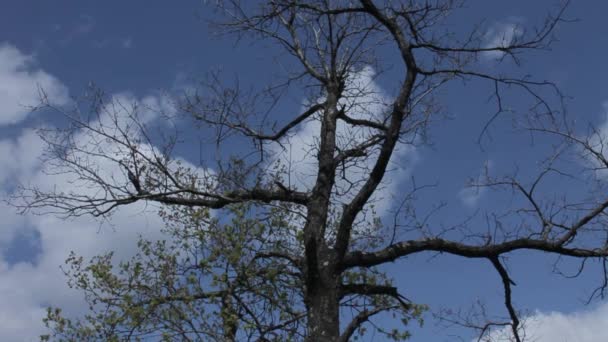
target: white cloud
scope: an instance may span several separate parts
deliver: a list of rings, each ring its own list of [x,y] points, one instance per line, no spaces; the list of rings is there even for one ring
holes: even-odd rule
[[[0,307],[0,339],[8,341],[20,341],[34,338],[45,331],[41,321],[47,305],[60,306],[68,313],[78,313],[84,308],[81,294],[67,287],[66,279],[58,267],[64,263],[69,252],[74,251],[85,258],[111,250],[117,251],[117,259],[128,257],[133,249],[139,234],[144,234],[147,238],[152,239],[160,237],[159,229],[162,224],[152,208],[145,208],[143,204],[123,208],[113,217],[112,222],[118,228],[114,231],[109,225],[101,226],[89,218],[67,221],[47,216],[27,217],[28,224],[39,232],[42,251],[36,263],[22,262],[10,265],[0,259],[0,295],[3,299],[3,303]],[[2,215],[10,215],[10,208],[3,208]],[[17,230],[24,227],[12,227]]]
[[[276,145],[271,145],[271,150],[275,155],[275,160],[288,167],[286,177],[289,185],[301,190],[310,190],[314,184],[318,165],[316,153],[318,149],[320,126],[320,117],[316,116],[301,124],[294,134],[281,142],[283,147]],[[373,67],[367,67],[357,72],[352,73],[346,84],[346,89],[340,103],[348,109],[348,115],[356,119],[366,119],[382,122],[391,104],[391,99],[375,80],[376,75]],[[418,161],[418,156],[414,147],[410,145],[399,144],[392,157],[387,174],[384,181],[374,194],[370,202],[374,203],[374,210],[380,216],[387,213],[395,202],[394,197],[399,195],[399,185],[409,178],[413,165]],[[339,168],[336,181],[334,199],[338,203],[346,203],[352,199],[369,175],[378,155],[378,150],[374,149],[367,158],[359,159],[345,168],[344,172]],[[339,119],[336,134],[338,147],[342,150],[352,148],[363,142],[377,132],[370,128],[363,128],[359,126],[350,126]],[[361,226],[371,226],[369,221]]]
[[[472,185],[463,188],[458,192],[458,196],[462,203],[466,206],[470,208],[476,208],[480,200],[487,191],[487,187],[481,187]],[[474,183],[482,183],[484,177],[492,167],[493,163],[491,160],[486,160],[480,173],[477,177]]]
[[[606,152],[608,141],[608,101],[602,102],[602,113],[603,119],[601,123],[597,129],[596,135],[592,136],[590,142],[592,146],[596,148],[600,151],[603,152],[604,156],[608,157],[608,153]]]
[[[63,274],[59,269],[70,251],[87,258],[110,250],[115,251],[116,258],[126,258],[134,252],[134,245],[140,233],[150,239],[160,238],[161,219],[155,214],[157,209],[143,202],[118,209],[112,218],[112,226],[102,226],[87,216],[70,220],[64,220],[50,216],[16,215],[12,207],[0,205],[0,269],[0,298],[4,298],[0,310],[0,340],[15,341],[35,340],[44,330],[41,320],[44,316],[46,306],[60,306],[69,314],[76,314],[84,309],[81,294],[68,288]],[[17,138],[0,140],[0,193],[11,192],[11,185],[18,181],[49,188],[57,187],[65,191],[89,191],[82,183],[74,182],[69,176],[60,174],[50,175],[43,172],[39,157],[43,151],[44,144],[32,130],[23,130]],[[138,119],[146,123],[157,119],[160,112],[173,112],[174,108],[168,99],[157,96],[148,96],[138,100],[130,94],[116,94],[105,108],[98,122],[110,129],[114,124],[108,113],[115,113],[121,125],[129,124],[129,112],[135,108],[139,110]],[[314,142],[319,123],[310,120],[291,139],[291,159],[299,163],[292,174],[299,180],[292,185],[303,188],[311,185],[313,180],[309,175],[314,173],[316,166],[314,155],[305,153]],[[368,97],[359,97],[353,93],[354,118],[370,118],[382,114],[384,104],[388,101],[384,93],[373,80],[373,70],[367,69],[357,75],[352,81],[368,85]],[[415,150],[406,146],[400,146],[394,156],[390,176],[393,182],[389,188],[388,183],[375,195],[377,212],[383,211],[390,206],[392,191],[410,171],[415,157]],[[19,229],[35,229],[40,240],[41,253],[34,262],[9,263],[2,257]],[[88,161],[104,174],[126,184],[124,172],[113,163],[102,158],[89,157]],[[343,148],[367,136],[368,131],[349,128],[342,124],[339,128],[339,143]],[[112,151],[115,157],[124,152],[120,147],[105,140],[100,140],[84,147]],[[364,179],[366,170],[370,167],[375,155],[370,160],[358,166],[360,171],[349,171],[346,177],[354,181]],[[80,143],[88,142],[88,137],[83,131],[73,137]],[[288,152],[277,149],[278,158],[288,158]],[[182,165],[198,172],[202,171],[182,160]],[[153,146],[141,145],[143,151],[153,152]],[[342,195],[340,199],[345,200],[350,195]]]
[[[466,187],[461,189],[458,195],[460,199],[464,205],[470,208],[474,208],[478,206],[479,201],[484,193],[486,192],[486,188],[474,187]]]
[[[34,131],[26,128],[16,140],[0,140],[0,161],[3,165],[0,169],[0,189],[5,189],[16,180],[22,182],[28,180],[36,170],[39,163],[39,157],[43,147],[43,144]]]
[[[496,23],[486,32],[485,39],[486,43],[482,47],[486,48],[507,47],[523,34],[523,30],[517,18],[513,18],[508,23]],[[483,57],[489,60],[501,59],[504,56],[504,52],[498,51],[487,51],[482,54]]]
[[[608,340],[608,304],[605,303],[595,308],[589,310],[569,313],[553,312],[538,312],[523,319],[525,330],[525,341],[544,342],[604,342]],[[510,330],[505,328],[497,331],[490,335],[490,341],[495,342],[512,342]]]
[[[605,101],[602,105],[602,111],[601,113],[602,119],[599,125],[595,127],[593,131],[588,132],[588,136],[582,135],[578,137],[581,141],[586,141],[594,151],[599,152],[606,158],[608,158],[608,101]],[[593,171],[597,180],[608,180],[608,168],[592,153],[580,145],[576,151],[582,158],[579,160],[584,167]]]
[[[27,107],[36,105],[40,103],[41,90],[44,91],[50,102],[57,104],[65,104],[68,100],[68,94],[67,90],[63,84],[53,76],[42,70],[35,68],[34,63],[35,61],[33,57],[24,54],[14,47],[8,44],[0,44],[0,125],[14,124],[24,120],[30,111]]]
[[[102,225],[88,216],[67,220],[51,216],[17,215],[12,207],[0,203],[0,291],[2,302],[0,309],[0,341],[25,341],[34,340],[45,331],[42,322],[46,306],[60,306],[69,314],[75,314],[85,309],[82,294],[68,288],[65,277],[59,268],[64,262],[70,251],[87,258],[110,250],[115,251],[116,259],[124,259],[133,254],[139,234],[153,240],[161,237],[162,222],[154,206],[142,202],[118,209],[111,219],[111,224]],[[79,192],[88,191],[66,175],[52,175],[42,172],[40,157],[45,143],[31,130],[23,130],[18,138],[0,140],[0,195],[4,198],[11,185],[18,181],[49,188],[56,187],[66,191],[75,190]],[[129,109],[138,108],[140,118],[144,123],[156,119],[160,111],[171,110],[171,106],[158,96],[148,96],[138,101],[130,95],[121,94],[113,97],[111,104],[99,119],[100,124],[112,125],[108,114],[114,112],[122,124],[127,124]],[[37,231],[40,240],[41,254],[32,262],[21,262],[11,265],[3,258],[13,238],[26,227]],[[88,161],[104,174],[114,176],[118,183],[125,174],[115,164],[105,159],[92,157]],[[120,154],[122,149],[107,140],[99,140],[95,148]],[[89,137],[80,131],[73,138],[83,143]],[[143,151],[152,151],[154,147],[141,145]],[[181,161],[183,166],[197,169],[185,161]]]

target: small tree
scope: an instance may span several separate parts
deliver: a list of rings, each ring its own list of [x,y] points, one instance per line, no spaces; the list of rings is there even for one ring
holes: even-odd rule
[[[74,322],[61,316],[60,309],[49,309],[46,324],[53,330],[53,337],[70,341],[110,341],[158,339],[168,340],[234,341],[238,338],[270,340],[291,340],[301,337],[304,310],[292,304],[301,301],[301,280],[293,261],[280,257],[278,245],[271,249],[273,253],[265,252],[271,234],[266,227],[288,228],[278,213],[270,218],[264,218],[254,215],[244,205],[233,205],[226,214],[233,218],[225,224],[211,217],[208,210],[185,207],[169,208],[161,214],[167,222],[165,231],[171,240],[151,241],[140,239],[137,254],[130,260],[116,265],[112,263],[112,253],[96,257],[87,263],[82,258],[73,254],[68,258],[66,272],[70,280],[69,285],[83,291],[92,311],[82,319]],[[43,340],[51,339],[49,334]]]
[[[401,295],[381,266],[416,253],[430,251],[488,260],[503,281],[507,321],[460,322],[479,329],[482,339],[495,327],[510,326],[514,340],[522,341],[521,323],[512,302],[511,279],[501,256],[520,250],[534,250],[585,260],[589,258],[606,259],[608,247],[604,240],[590,238],[596,231],[607,232],[601,221],[608,202],[603,195],[581,204],[547,205],[534,190],[547,174],[559,174],[555,163],[567,150],[597,161],[598,168],[608,168],[602,149],[601,134],[581,140],[560,115],[561,96],[552,83],[486,72],[479,60],[488,57],[518,61],[520,52],[546,47],[557,24],[562,20],[563,7],[535,31],[521,31],[488,46],[483,31],[475,29],[462,39],[440,27],[458,1],[282,0],[243,4],[229,0],[219,2],[218,10],[226,21],[215,24],[226,33],[273,42],[292,58],[282,82],[250,95],[225,85],[214,75],[204,87],[180,99],[177,107],[207,133],[213,131],[216,148],[248,140],[252,142],[230,158],[220,152],[217,162],[193,168],[172,155],[176,138],[159,148],[136,107],[119,106],[94,92],[88,116],[81,115],[78,110],[56,109],[68,116],[73,125],[69,130],[43,136],[48,143],[49,167],[83,185],[80,192],[23,188],[24,209],[56,211],[68,216],[89,215],[105,217],[118,207],[140,201],[160,203],[170,239],[156,243],[142,239],[136,257],[113,268],[110,255],[101,256],[88,263],[74,255],[68,261],[71,284],[85,291],[94,313],[78,321],[70,321],[51,308],[47,320],[54,337],[67,340],[120,340],[161,336],[166,340],[260,340],[349,341],[357,332],[364,333],[368,321],[381,312],[394,311],[406,321],[419,318],[424,306],[413,303]],[[515,189],[526,200],[518,212],[523,223],[505,220],[501,230],[457,236],[445,229],[433,229],[415,215],[412,204],[419,186],[401,200],[400,213],[412,221],[407,240],[398,241],[401,224],[383,224],[374,211],[375,196],[390,174],[390,163],[401,147],[421,143],[439,104],[432,94],[452,80],[488,82],[498,106],[495,117],[504,112],[504,92],[519,92],[533,101],[522,122],[535,134],[551,133],[565,142],[530,184],[511,177],[487,177],[473,186]],[[290,138],[302,126],[315,131],[306,151],[314,162],[296,179],[292,163],[281,158],[295,145]],[[381,97],[370,82],[394,56],[402,63],[394,74],[400,78],[392,98]],[[299,88],[308,95],[301,111],[295,114],[275,113],[286,89]],[[371,327],[395,339],[407,339],[408,331],[384,331],[375,324]],[[101,160],[115,169],[110,175],[96,167]],[[547,98],[557,96],[557,107]]]

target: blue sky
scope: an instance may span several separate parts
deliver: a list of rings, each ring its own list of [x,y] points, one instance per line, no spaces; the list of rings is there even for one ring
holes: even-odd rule
[[[229,76],[237,74],[243,85],[270,78],[278,61],[265,42],[236,44],[231,38],[215,36],[200,18],[214,16],[200,1],[165,2],[161,1],[0,1],[0,175],[0,196],[10,195],[15,182],[51,182],[40,174],[38,161],[41,145],[31,128],[58,125],[61,119],[48,113],[29,114],[22,106],[36,102],[36,85],[43,85],[57,103],[68,103],[68,95],[79,95],[91,81],[108,93],[140,101],[159,101],[159,90],[175,93],[210,70],[221,69]],[[99,229],[98,224],[83,219],[65,222],[53,217],[17,216],[12,208],[0,206],[0,287],[0,339],[10,341],[30,340],[41,332],[42,306],[50,304],[63,306],[78,313],[82,304],[78,294],[70,292],[58,267],[72,249],[88,257],[111,248],[119,250],[119,255],[128,255],[139,232],[158,237],[159,220],[136,209],[116,215],[114,229]],[[511,197],[489,191],[474,193],[462,189],[468,179],[478,177],[485,165],[498,173],[519,167],[524,177],[535,170],[536,162],[545,150],[542,142],[532,145],[525,134],[513,133],[510,117],[500,117],[490,129],[491,139],[484,137],[482,148],[475,141],[494,108],[487,100],[491,91],[485,83],[458,84],[441,90],[439,97],[451,119],[438,121],[430,127],[432,146],[419,147],[403,160],[403,172],[394,174],[396,184],[407,185],[407,178],[413,174],[419,183],[438,183],[437,187],[421,195],[420,205],[423,209],[442,201],[449,205],[434,219],[437,224],[452,224],[478,212],[474,224],[482,226],[483,213],[502,207]],[[524,57],[523,67],[516,68],[511,64],[499,65],[491,58],[480,61],[486,70],[497,69],[555,81],[567,96],[569,113],[580,123],[590,122],[600,125],[608,119],[608,93],[605,83],[608,73],[605,62],[608,51],[608,27],[605,23],[608,2],[572,2],[566,16],[579,21],[560,25],[551,51],[538,51]],[[551,274],[552,258],[532,253],[520,253],[510,257],[508,265],[518,285],[514,288],[515,304],[530,310],[541,342],[554,341],[551,332],[570,341],[604,341],[608,338],[601,325],[608,324],[608,306],[600,301],[585,307],[583,301],[601,279],[596,264],[578,279],[567,280]],[[478,298],[483,299],[494,312],[504,314],[499,279],[488,263],[428,254],[412,257],[387,266],[409,298],[437,309],[441,306],[465,307]],[[471,1],[447,23],[449,29],[462,33],[472,23],[483,21],[489,31],[498,31],[516,23],[524,25],[538,23],[546,12],[554,7],[555,1],[479,1]],[[416,330],[412,341],[453,341],[452,334],[468,334],[460,330],[436,327],[429,316],[423,330]],[[559,191],[575,198],[581,191],[574,185],[548,182],[544,192]],[[297,110],[303,99],[296,93],[290,95],[282,105],[287,110]],[[378,87],[390,95],[391,75],[378,80]],[[198,152],[184,147],[179,152],[193,163]],[[556,323],[568,328],[549,332],[548,327]],[[523,105],[518,98],[513,98],[513,106]]]

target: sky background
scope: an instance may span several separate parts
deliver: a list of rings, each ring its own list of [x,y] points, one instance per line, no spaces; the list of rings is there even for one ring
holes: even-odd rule
[[[212,34],[202,19],[212,14],[200,1],[0,1],[0,189],[0,197],[9,196],[18,182],[50,185],[66,181],[41,174],[39,158],[43,145],[32,130],[37,127],[61,125],[61,118],[49,113],[30,113],[25,106],[37,103],[37,85],[42,86],[55,103],[67,104],[70,96],[78,96],[92,82],[110,95],[163,107],[161,92],[176,93],[210,70],[219,69],[238,77],[243,84],[264,80],[273,74],[276,60],[263,42],[235,44],[234,40]],[[139,233],[159,238],[160,219],[137,206],[122,210],[114,217],[113,226],[102,226],[85,218],[66,222],[50,216],[17,215],[13,208],[0,203],[0,341],[31,341],[43,332],[41,320],[46,305],[58,305],[75,314],[83,309],[79,293],[70,292],[59,267],[72,249],[83,256],[91,256],[116,248],[119,258],[128,256]],[[510,118],[500,118],[490,129],[492,140],[485,137],[481,149],[476,140],[493,109],[487,100],[492,90],[485,83],[466,84],[456,84],[443,90],[438,96],[451,119],[435,122],[430,129],[432,146],[419,147],[402,160],[402,171],[392,175],[398,185],[407,185],[405,179],[412,175],[421,183],[439,183],[438,187],[420,196],[422,208],[444,201],[448,206],[436,218],[437,223],[456,222],[476,213],[491,211],[509,198],[489,191],[472,192],[463,188],[468,179],[478,177],[485,165],[498,172],[516,167],[534,171],[543,144],[532,144],[520,134],[512,134]],[[608,3],[599,1],[580,2],[570,4],[566,17],[579,21],[560,25],[552,51],[535,52],[524,58],[523,66],[517,70],[511,65],[498,66],[491,56],[480,61],[484,69],[500,68],[555,81],[569,98],[569,113],[579,121],[602,125],[607,119],[608,102],[606,56],[608,52],[608,27],[605,23]],[[577,279],[564,279],[551,273],[553,259],[532,252],[511,255],[508,264],[517,285],[514,289],[515,305],[529,310],[531,318],[530,330],[542,337],[538,341],[576,341],[591,342],[608,340],[608,304],[600,300],[584,306],[584,301],[601,279],[595,264]],[[428,254],[409,258],[387,266],[406,296],[435,310],[441,307],[465,308],[478,299],[483,299],[494,312],[504,314],[501,283],[489,263]],[[554,8],[555,1],[479,1],[470,1],[449,23],[454,31],[463,31],[472,23],[483,22],[490,34],[502,32],[518,22],[524,25],[538,23],[546,12]],[[436,326],[429,315],[424,329],[416,329],[412,341],[454,341],[457,334],[467,338],[467,331]],[[577,196],[576,188],[549,181],[544,191],[560,191]],[[295,111],[304,99],[291,93],[283,106]],[[196,164],[197,148],[180,150],[181,156]],[[390,95],[391,77],[385,77],[375,85]],[[514,98],[513,106],[522,104]]]

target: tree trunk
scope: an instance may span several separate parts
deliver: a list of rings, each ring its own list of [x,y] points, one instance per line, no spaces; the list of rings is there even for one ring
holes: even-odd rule
[[[338,340],[340,334],[339,321],[339,305],[338,280],[335,275],[322,275],[319,280],[312,288],[308,290],[306,303],[308,311],[307,342],[334,342]]]

